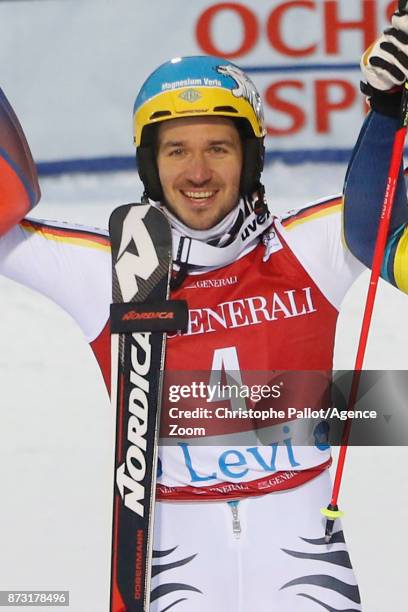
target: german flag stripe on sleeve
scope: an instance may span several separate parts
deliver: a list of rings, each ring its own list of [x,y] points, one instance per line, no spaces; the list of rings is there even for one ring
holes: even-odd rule
[[[110,251],[110,242],[109,237],[89,230],[81,227],[75,228],[71,226],[64,227],[51,225],[31,220],[25,219],[20,224],[23,230],[29,233],[41,234],[45,239],[84,247],[107,251]]]
[[[342,196],[336,196],[334,198],[317,203],[302,209],[287,217],[282,220],[282,225],[288,230],[292,229],[298,225],[312,220],[318,218],[333,214],[341,210],[343,206],[343,200]]]

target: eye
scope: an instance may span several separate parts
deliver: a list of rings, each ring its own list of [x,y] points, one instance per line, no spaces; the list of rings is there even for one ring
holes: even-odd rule
[[[213,145],[212,147],[211,145],[210,151],[216,154],[224,154],[227,152],[226,148],[220,145]]]
[[[180,147],[170,150],[169,155],[169,156],[174,157],[180,157],[185,153],[185,149],[184,149]]]

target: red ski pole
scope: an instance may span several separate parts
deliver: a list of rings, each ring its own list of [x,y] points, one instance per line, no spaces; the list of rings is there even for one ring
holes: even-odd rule
[[[395,134],[384,199],[381,212],[372,265],[372,269],[363,318],[348,405],[348,410],[353,410],[356,401],[361,374],[376,295],[377,288],[382,266],[396,189],[400,165],[403,158],[403,153],[408,123],[408,83],[405,82],[403,90],[400,115],[400,124]],[[335,520],[343,515],[338,506],[338,500],[352,423],[352,419],[348,419],[345,424],[341,444],[331,500],[327,508],[322,508],[321,512],[326,518],[325,540],[329,542],[332,535]],[[400,2],[400,10],[402,10],[401,5],[406,5],[406,1]]]

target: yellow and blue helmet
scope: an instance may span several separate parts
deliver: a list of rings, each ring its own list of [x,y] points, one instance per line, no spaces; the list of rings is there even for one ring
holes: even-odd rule
[[[135,102],[133,116],[134,136],[139,174],[145,187],[145,196],[157,201],[162,200],[162,191],[159,179],[154,149],[155,133],[154,127],[161,122],[183,117],[212,116],[220,116],[232,119],[236,122],[243,142],[244,159],[241,180],[241,195],[250,196],[259,188],[264,156],[263,140],[266,133],[261,97],[251,79],[237,66],[222,58],[207,56],[194,56],[172,59],[159,67],[150,75],[141,88]]]

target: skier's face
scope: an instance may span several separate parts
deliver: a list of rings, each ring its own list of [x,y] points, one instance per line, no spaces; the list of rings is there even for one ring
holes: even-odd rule
[[[218,117],[195,117],[178,119],[161,123],[158,130],[157,157],[158,169],[166,205],[182,222],[192,229],[203,230],[213,227],[235,207],[239,199],[239,189],[243,158],[242,145],[238,131],[233,122],[226,118]]]

